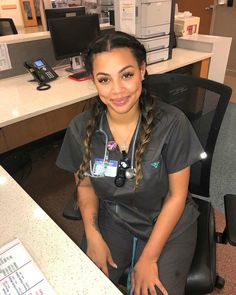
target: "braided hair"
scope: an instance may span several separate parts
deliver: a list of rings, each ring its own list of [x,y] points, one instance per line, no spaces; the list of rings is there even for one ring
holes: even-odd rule
[[[93,62],[96,54],[104,52],[108,52],[116,48],[129,48],[136,60],[140,69],[144,62],[146,65],[146,51],[143,45],[134,37],[126,33],[118,31],[114,31],[100,36],[90,45],[85,61],[85,66],[88,73],[93,74]],[[137,188],[142,179],[143,174],[142,172],[141,161],[146,145],[150,142],[151,133],[154,122],[155,100],[149,93],[147,87],[143,85],[141,97],[139,101],[139,104],[141,112],[141,129],[140,136],[137,143],[137,147],[135,153],[135,160],[136,174],[135,189]],[[99,124],[100,119],[103,112],[106,108],[106,104],[105,106],[98,96],[95,103],[93,106],[91,114],[91,118],[88,123],[84,140],[84,155],[83,160],[77,173],[78,185],[85,176],[85,172],[89,170],[91,155],[91,140],[96,128]],[[147,71],[145,74],[145,80],[147,80]]]

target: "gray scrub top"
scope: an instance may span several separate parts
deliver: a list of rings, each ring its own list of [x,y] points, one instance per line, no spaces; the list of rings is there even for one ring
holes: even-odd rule
[[[130,232],[138,237],[145,239],[149,237],[154,224],[161,210],[163,202],[168,192],[168,174],[174,173],[183,169],[201,159],[200,154],[204,151],[193,129],[191,124],[183,112],[171,105],[161,102],[157,103],[154,128],[153,126],[150,142],[146,145],[142,160],[142,167],[143,177],[136,191],[133,191],[135,179],[126,179],[124,187],[117,187],[114,183],[114,177],[90,177],[94,189],[96,194],[116,221],[126,227]],[[83,143],[87,123],[90,117],[90,112],[88,111],[77,115],[71,122],[66,132],[65,136],[57,161],[59,167],[74,173],[77,172],[82,161],[84,148]],[[189,193],[185,208],[181,217],[169,238],[172,239],[180,234],[196,221],[199,214],[196,206]],[[92,150],[91,155],[92,167],[96,158],[104,158],[105,138],[103,133],[98,131],[93,134],[92,141]],[[109,141],[114,140],[105,115],[104,114],[102,128],[106,133]],[[121,154],[118,148],[113,151],[109,151],[109,160],[114,160],[119,161],[121,158]],[[131,159],[132,141],[128,154],[129,159]]]

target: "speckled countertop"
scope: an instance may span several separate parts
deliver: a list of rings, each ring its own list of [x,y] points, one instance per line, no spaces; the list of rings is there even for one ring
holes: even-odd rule
[[[122,294],[88,258],[79,248],[56,224],[10,176],[7,173],[0,165],[0,207],[1,211],[0,218],[0,247],[15,238],[19,238],[43,273],[50,284],[58,295],[104,295],[108,294],[115,295],[120,295]]]

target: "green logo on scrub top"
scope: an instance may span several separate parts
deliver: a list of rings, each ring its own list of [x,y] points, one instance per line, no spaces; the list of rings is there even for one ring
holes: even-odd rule
[[[156,169],[157,169],[159,165],[159,161],[151,163],[151,166]]]

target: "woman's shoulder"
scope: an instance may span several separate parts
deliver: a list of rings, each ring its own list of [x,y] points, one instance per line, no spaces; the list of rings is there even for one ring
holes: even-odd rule
[[[158,100],[156,106],[156,118],[159,120],[164,120],[171,121],[180,120],[180,119],[185,117],[184,113],[180,109],[173,105],[172,105],[160,100]]]
[[[69,124],[69,126],[68,128],[73,130],[73,131],[81,133],[85,130],[89,120],[90,120],[91,116],[91,110],[87,110],[80,113],[73,118]]]

